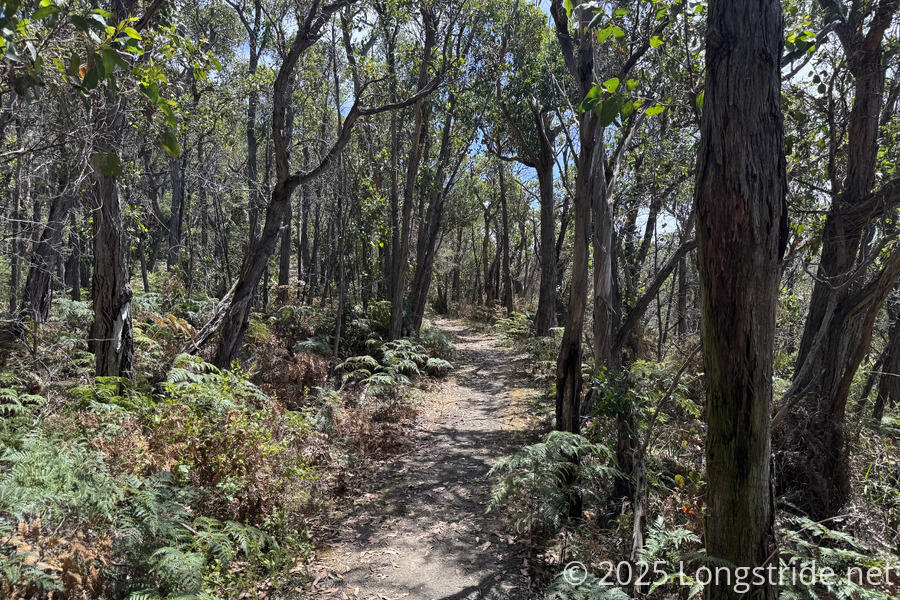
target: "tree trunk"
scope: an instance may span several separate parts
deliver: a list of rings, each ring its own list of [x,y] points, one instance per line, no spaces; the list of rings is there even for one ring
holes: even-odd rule
[[[20,156],[16,159],[15,184],[13,195],[13,205],[10,214],[11,229],[10,236],[10,248],[9,309],[9,313],[14,315],[18,302],[18,289],[20,285],[20,257],[22,250],[21,230],[23,197],[23,190],[25,186],[24,177],[24,156]],[[16,119],[17,144],[23,144],[24,127],[20,119]]]
[[[426,99],[422,97],[413,103],[414,125],[411,144],[408,156],[401,220],[399,233],[395,228],[393,235],[392,246],[395,250],[392,257],[391,292],[391,311],[389,339],[397,339],[403,335],[405,311],[404,301],[407,279],[412,213],[416,183],[422,152],[422,144],[426,135],[425,104]],[[431,10],[423,7],[421,11],[424,29],[424,40],[423,55],[418,75],[417,88],[420,91],[426,87],[429,77],[428,70],[436,43],[436,17]]]
[[[878,389],[872,416],[874,422],[879,425],[882,420],[885,406],[894,407],[900,399],[900,306],[889,307],[889,314],[893,320],[889,333],[880,368]]]
[[[864,281],[868,245],[862,243],[862,232],[879,211],[860,219],[856,213],[865,207],[875,180],[879,118],[885,83],[882,38],[899,6],[897,2],[882,3],[875,10],[867,33],[863,33],[862,14],[855,10],[847,17],[836,13],[831,3],[821,2],[828,18],[837,23],[835,30],[856,83],[847,135],[847,174],[841,189],[833,189],[833,202],[823,230],[821,257],[799,350],[791,389],[782,402],[783,406],[798,405],[790,415],[790,424],[777,431],[781,490],[792,494],[794,501],[815,519],[836,515],[849,496],[848,456],[844,431],[846,406],[852,380],[870,345],[876,315],[900,276],[900,252],[894,250],[868,282]],[[832,172],[833,187],[837,187],[836,176]]]
[[[121,200],[113,169],[96,168],[93,177],[93,186],[96,205],[93,212],[94,262],[92,289],[94,320],[90,339],[95,357],[96,377],[107,376],[131,377],[133,360],[133,342],[130,279],[126,262],[128,246],[123,225]],[[103,136],[120,137],[123,123],[124,101],[108,96],[105,107],[99,107],[98,128]],[[95,144],[95,156],[102,153],[118,162],[112,145]]]
[[[454,114],[455,96],[451,93],[442,129],[441,144],[434,178],[430,192],[426,215],[420,226],[416,266],[414,273],[411,293],[412,327],[413,332],[419,331],[423,322],[427,299],[433,274],[434,261],[437,249],[443,218],[446,195],[449,191],[445,185],[445,171],[450,158],[452,141],[451,132]]]
[[[309,213],[309,186],[301,186],[301,194],[298,227],[297,266],[298,285],[297,292],[297,300],[303,297],[304,282],[308,282],[310,268],[309,239],[308,231]]]
[[[80,301],[81,295],[81,236],[77,229],[77,217],[72,212],[68,242],[70,253],[65,265],[65,281],[70,290],[70,298],[74,301]]]
[[[687,333],[687,295],[688,291],[687,276],[687,261],[686,257],[682,257],[679,261],[677,279],[678,279],[677,302],[677,333],[680,340],[683,340]]]
[[[170,158],[171,193],[171,210],[168,225],[168,250],[166,264],[167,271],[171,271],[177,267],[179,261],[182,244],[182,234],[183,218],[185,207],[185,159],[183,155],[177,158]]]
[[[774,510],[771,485],[769,419],[772,395],[773,352],[782,231],[786,226],[785,194],[786,184],[781,109],[780,57],[782,50],[782,17],[780,3],[775,0],[742,3],[714,0],[709,5],[706,51],[706,81],[695,189],[702,314],[701,324],[707,391],[707,554],[742,568],[763,566],[773,549]],[[733,586],[721,584],[707,587],[708,600],[775,599],[777,589],[768,585],[753,587],[747,595],[735,592]]]
[[[250,242],[251,247],[258,233],[259,206],[260,202],[258,184],[258,142],[256,132],[258,97],[257,91],[251,87],[248,99],[248,105],[245,126],[247,149],[247,176]],[[245,26],[249,37],[248,78],[252,80],[257,72],[260,51],[262,50],[259,37],[262,14],[262,4],[260,0],[254,0],[254,20],[252,26],[246,21]]]
[[[112,376],[131,378],[133,365],[132,294],[127,258],[130,245],[124,228],[122,202],[116,179],[122,172],[123,167],[119,154],[125,127],[127,97],[117,90],[111,80],[96,97],[94,104],[94,139],[91,163],[93,168],[92,183],[95,205],[93,209],[93,263],[92,295],[94,319],[89,341],[95,356],[95,377]],[[121,21],[127,17],[134,3],[120,0],[113,0],[110,5],[116,21]]]
[[[65,184],[63,190],[52,199],[47,222],[38,242],[32,250],[31,261],[22,301],[21,313],[39,324],[47,320],[51,306],[51,285],[52,275],[60,256],[59,249],[62,243],[63,231],[68,212],[72,204],[72,199],[65,194]]]
[[[557,259],[555,242],[556,232],[554,205],[553,174],[553,164],[548,155],[547,160],[543,160],[538,163],[537,174],[539,186],[540,216],[540,278],[537,311],[535,317],[535,336],[546,336],[555,324],[556,287],[557,283]]]
[[[505,167],[502,162],[498,161],[498,174],[500,202],[502,223],[502,234],[500,239],[502,251],[502,272],[501,293],[502,301],[508,316],[514,312],[513,296],[509,248],[510,244],[509,237],[509,220],[506,188]]]
[[[603,171],[602,152],[602,131],[594,111],[586,111],[578,117],[579,147],[574,196],[574,231],[571,286],[566,321],[556,367],[556,429],[576,433],[580,432],[582,376],[582,337],[588,289],[588,256],[591,233],[592,207],[597,191],[593,186],[597,173]],[[593,86],[593,42],[589,22],[591,18],[589,10],[578,10],[578,39],[576,45],[569,31],[568,13],[560,0],[553,0],[550,10],[555,23],[556,33],[570,74],[575,79],[582,99]],[[580,502],[570,503],[570,512],[580,512]],[[595,147],[599,137],[601,141],[600,148]]]

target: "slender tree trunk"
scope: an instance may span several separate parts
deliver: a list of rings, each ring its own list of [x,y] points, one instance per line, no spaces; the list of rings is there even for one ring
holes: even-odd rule
[[[252,247],[258,232],[259,208],[260,203],[258,179],[258,141],[256,131],[258,100],[258,93],[256,89],[251,88],[248,99],[248,105],[245,126],[247,150],[247,174],[248,196],[250,243]],[[248,78],[253,79],[257,71],[260,51],[262,50],[259,38],[262,14],[262,7],[261,0],[254,0],[254,20],[252,25],[245,23],[249,38]]]
[[[394,232],[395,239],[391,242],[398,251],[394,253],[392,260],[391,293],[391,313],[389,339],[396,339],[402,336],[405,312],[404,300],[407,278],[412,215],[417,176],[421,158],[423,141],[426,135],[425,105],[426,99],[422,97],[413,103],[414,125],[411,145],[408,156],[400,229],[400,239],[396,239],[397,231]],[[418,75],[417,90],[424,90],[429,78],[428,68],[431,61],[436,42],[436,16],[428,9],[423,7],[421,11],[425,35],[422,60]]]
[[[582,338],[588,289],[588,255],[591,236],[592,207],[597,191],[594,187],[595,176],[603,173],[602,148],[596,149],[596,143],[602,132],[594,111],[586,111],[578,117],[579,148],[574,196],[574,229],[571,286],[566,321],[556,367],[556,429],[576,433],[580,431],[582,379]],[[593,84],[593,42],[588,23],[591,17],[588,10],[579,10],[577,46],[569,30],[568,13],[560,0],[553,0],[550,11],[556,26],[556,32],[569,72],[576,81],[581,97],[585,96]],[[580,512],[580,499],[570,503],[570,513]]]
[[[507,201],[506,179],[504,165],[498,160],[498,175],[502,225],[501,245],[502,249],[502,301],[508,315],[514,312],[513,294],[510,262],[509,219]]]
[[[773,352],[782,231],[787,221],[784,200],[786,185],[781,109],[780,57],[782,52],[782,17],[780,3],[775,0],[735,3],[724,0],[711,0],[709,7],[706,52],[706,80],[695,190],[702,310],[701,324],[707,389],[707,436],[706,451],[708,480],[706,529],[708,555],[740,567],[764,566],[774,546],[774,511],[771,485],[769,419],[772,396]],[[775,586],[756,586],[746,594],[736,593],[733,586],[721,584],[706,589],[709,600],[774,599],[777,595]]]
[[[434,179],[430,191],[427,211],[419,229],[419,239],[416,266],[414,273],[411,293],[412,331],[418,332],[422,325],[433,273],[434,261],[438,246],[443,218],[446,195],[449,190],[445,187],[446,167],[450,159],[452,142],[451,131],[454,117],[455,95],[451,94],[442,129],[441,142]]]
[[[318,257],[320,230],[320,204],[316,203],[313,227],[313,235],[312,248],[309,262],[308,287],[308,294],[307,303],[312,304],[316,294],[318,285]]]
[[[298,225],[298,237],[297,272],[298,280],[297,297],[299,301],[303,296],[304,282],[308,282],[310,268],[309,241],[308,231],[309,211],[309,190],[308,186],[301,186],[301,190],[300,207]]]
[[[70,253],[65,266],[65,279],[70,291],[70,298],[74,301],[80,301],[81,287],[81,237],[77,229],[77,218],[74,212],[71,213],[70,230],[68,238],[68,244]]]
[[[553,163],[549,160],[539,162],[537,177],[538,175],[540,206],[540,279],[537,310],[535,318],[535,335],[540,336],[546,336],[555,323],[556,288],[557,282],[557,259],[555,242],[556,232],[554,205],[553,174]]]
[[[182,230],[185,207],[185,155],[170,158],[171,194],[171,210],[168,225],[168,250],[166,264],[167,271],[171,271],[177,267],[182,247]]]
[[[23,207],[27,199],[29,185],[25,180],[25,155],[16,158],[15,185],[13,193],[13,206],[10,214],[11,228],[10,260],[9,301],[9,314],[14,314],[17,306],[21,275],[20,270],[21,255],[24,247],[22,237],[23,229],[22,224],[24,219]],[[16,126],[17,143],[24,144],[25,127],[21,119],[15,118]]]
[[[22,314],[31,318],[36,324],[46,321],[51,307],[51,285],[52,275],[60,255],[59,251],[62,241],[64,225],[68,216],[68,212],[73,203],[71,198],[65,194],[65,183],[63,183],[61,192],[52,198],[47,224],[44,228],[39,240],[32,251],[31,262],[25,286],[21,310]]]
[[[900,400],[900,306],[892,306],[889,310],[889,314],[893,320],[889,333],[887,343],[880,366],[879,382],[872,417],[875,424],[880,424],[883,418],[885,406],[895,407]]]
[[[677,332],[679,339],[683,340],[687,333],[687,296],[688,292],[687,273],[687,261],[686,257],[682,257],[679,261],[677,279],[678,277],[677,306]]]

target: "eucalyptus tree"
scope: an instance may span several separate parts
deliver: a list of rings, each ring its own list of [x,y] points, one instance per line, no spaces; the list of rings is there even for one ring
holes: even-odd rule
[[[891,94],[886,94],[887,71],[897,72],[896,54],[885,51],[896,40],[888,33],[896,25],[900,1],[845,5],[837,0],[820,1],[824,32],[836,38],[843,55],[824,81],[818,73],[818,92],[825,97],[827,163],[827,214],[821,231],[820,252],[804,329],[796,359],[792,383],[782,399],[773,424],[784,428],[778,432],[783,485],[798,496],[797,501],[814,517],[834,516],[849,496],[848,452],[845,433],[846,406],[854,376],[869,350],[876,319],[885,300],[900,279],[900,250],[893,241],[889,224],[900,204],[900,180],[889,178],[891,159],[890,136],[882,133],[896,112],[897,82],[890,84]],[[844,64],[852,78],[852,103],[847,113],[833,96],[841,77]]]
[[[770,414],[772,398],[772,362],[780,260],[787,240],[786,182],[781,105],[782,14],[779,1],[763,0],[753,3],[711,2],[708,8],[704,99],[695,189],[702,312],[701,326],[707,393],[707,554],[737,567],[763,567],[769,560],[774,541],[774,521],[770,466]],[[770,580],[753,587],[748,594],[737,593],[729,581],[716,581],[707,588],[708,599],[776,598],[776,589]]]
[[[546,15],[535,5],[513,2],[502,4],[504,12],[500,21],[505,27],[501,40],[502,53],[496,93],[499,114],[502,118],[504,133],[510,140],[515,151],[508,159],[515,160],[535,170],[538,183],[540,212],[540,237],[539,241],[540,281],[534,327],[536,336],[546,336],[555,322],[557,271],[554,171],[558,152],[557,141],[563,126],[556,117],[559,107],[564,105],[569,81],[558,45],[546,22]]]

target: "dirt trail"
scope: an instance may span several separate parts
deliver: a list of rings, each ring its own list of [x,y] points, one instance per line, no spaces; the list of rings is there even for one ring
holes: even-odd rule
[[[522,358],[488,335],[473,331],[458,321],[439,320],[435,325],[456,336],[455,370],[445,383],[415,400],[421,411],[416,427],[414,450],[381,464],[373,489],[358,496],[325,556],[328,574],[315,584],[310,597],[389,600],[441,600],[486,599],[523,600],[534,597],[526,576],[525,551],[494,516],[484,514],[491,486],[484,476],[494,460],[534,440],[533,423],[527,417],[526,404],[540,395],[525,382]]]

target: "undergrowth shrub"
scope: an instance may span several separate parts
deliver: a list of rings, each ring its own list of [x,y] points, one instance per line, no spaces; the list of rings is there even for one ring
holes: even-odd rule
[[[432,326],[424,325],[416,336],[415,341],[425,349],[432,358],[441,359],[448,362],[452,360],[455,354],[453,337],[440,329]]]
[[[281,403],[266,396],[241,373],[219,369],[188,355],[180,355],[164,384],[165,394],[153,417],[159,423],[150,444],[177,450],[177,463],[172,471],[183,474],[191,485],[207,491],[200,500],[207,513],[222,518],[239,519],[257,523],[278,504],[287,479],[305,475],[306,471],[297,443],[308,429],[305,419],[296,413],[287,413]]]
[[[437,377],[443,377],[454,368],[447,360],[431,357],[425,347],[406,337],[398,340],[381,343],[377,340],[372,340],[368,343],[370,354],[351,356],[335,368],[341,375],[342,384],[353,384],[365,387],[376,394],[395,392],[398,385],[408,384],[413,380],[425,374]]]
[[[834,598],[841,600],[887,600],[896,598],[900,587],[897,580],[898,561],[896,557],[879,552],[867,543],[848,533],[828,527],[821,522],[816,522],[804,516],[785,515],[779,526],[780,547],[779,566],[783,568],[790,567],[798,571],[803,568],[815,570],[816,581],[822,581],[827,568],[834,575],[829,578],[830,586],[810,586],[789,577],[785,578],[779,590],[779,600],[823,600]],[[865,585],[867,574],[874,568],[880,569],[882,573],[890,572],[893,588],[880,585]]]
[[[524,447],[514,454],[501,458],[491,468],[487,476],[500,478],[493,487],[487,510],[504,509],[517,531],[535,530],[541,533],[550,534],[557,532],[567,520],[571,498],[579,496],[586,502],[601,499],[602,491],[616,473],[615,467],[610,466],[614,454],[606,447],[591,442],[581,435],[552,430],[542,442]]]
[[[497,332],[513,341],[521,341],[527,339],[531,334],[533,330],[533,324],[534,314],[515,312],[507,316],[496,321],[494,328]]]
[[[114,378],[98,378],[96,384],[74,389],[69,413],[42,420],[35,418],[39,399],[4,389],[0,400],[0,510],[0,596],[5,597],[132,598],[238,597],[258,581],[276,576],[308,552],[303,523],[294,506],[297,488],[310,480],[312,474],[302,454],[302,442],[312,427],[302,415],[292,412],[248,381],[245,373],[217,369],[194,357],[178,356],[159,393],[153,396]]]

